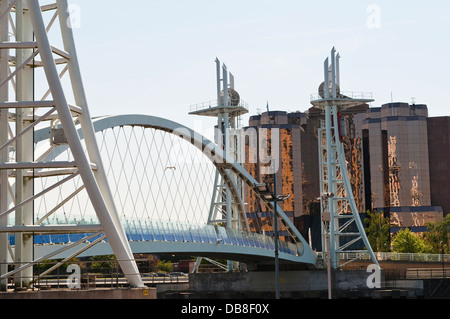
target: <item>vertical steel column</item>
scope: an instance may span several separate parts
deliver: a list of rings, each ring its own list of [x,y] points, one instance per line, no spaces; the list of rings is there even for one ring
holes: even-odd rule
[[[339,245],[339,238],[335,236],[335,230],[339,225],[334,215],[335,209],[335,191],[336,169],[333,159],[335,141],[333,139],[333,131],[335,135],[336,130],[333,129],[332,116],[333,116],[332,111],[334,107],[328,104],[325,108],[325,129],[327,157],[326,168],[327,166],[327,192],[329,195],[326,199],[328,202],[328,208],[331,214],[331,218],[329,224],[330,239],[329,244],[331,264],[333,268],[336,268],[336,245]],[[333,97],[336,95],[336,87],[333,83],[335,82],[330,79],[329,60],[327,57],[324,66],[324,78],[325,76],[324,95],[324,99],[330,99],[330,87],[332,91]]]
[[[333,268],[338,268],[339,258],[336,253],[340,246],[340,238],[338,234],[339,224],[339,219],[336,213],[337,209],[337,204],[336,200],[337,196],[337,166],[338,164],[336,160],[337,144],[339,141],[339,128],[335,124],[338,117],[336,105],[333,103],[332,105],[328,105],[326,109],[327,142],[328,158],[328,164],[332,168],[329,181],[329,185],[331,185],[331,191],[332,195],[329,200],[330,200],[331,221],[330,228],[334,235],[331,238],[330,244],[331,248],[331,263]],[[331,79],[328,80],[331,82],[331,91],[332,95],[331,97],[333,101],[337,98],[336,74],[335,55],[335,48],[333,47],[331,54],[331,74]]]
[[[0,170],[0,212],[6,211],[8,208],[8,185],[9,183],[7,170]],[[9,271],[6,263],[8,260],[8,234],[4,233],[0,233],[0,277]],[[9,125],[8,120],[8,109],[0,109],[0,145],[4,145],[8,140],[8,129]],[[0,50],[0,81],[4,79],[8,76],[9,64],[9,49]],[[9,40],[8,13],[0,19],[0,42],[8,42]],[[3,85],[0,89],[0,102],[7,102],[9,98],[8,85]],[[9,0],[0,0],[0,13],[5,12],[9,5]],[[8,160],[8,151],[0,152],[0,162],[5,164]],[[5,291],[7,287],[7,279],[5,279],[0,282],[0,291]],[[0,217],[0,226],[7,226],[8,222],[8,217]]]
[[[216,61],[215,59],[216,64],[216,68],[217,86],[217,100],[218,106],[220,106],[221,96],[221,68],[220,61],[216,56]]]
[[[336,221],[334,213],[335,211],[335,190],[334,183],[336,176],[335,172],[336,172],[335,166],[333,164],[333,150],[332,123],[331,119],[332,115],[332,111],[331,107],[326,107],[325,112],[326,137],[327,157],[327,161],[328,193],[331,195],[327,197],[328,205],[331,215],[329,230],[334,234],[336,233],[334,231],[338,225],[336,225]],[[335,235],[330,235],[330,254],[332,267],[336,269],[336,246],[337,244]]]
[[[34,71],[32,67],[28,66],[24,66],[22,70],[17,73],[16,82],[16,102],[34,101]],[[29,14],[24,8],[24,0],[17,0],[16,5],[16,41],[21,42],[33,42],[33,31],[30,19]],[[19,233],[15,235],[15,261],[16,268],[33,261],[33,235]],[[33,133],[29,132],[17,140],[16,145],[16,162],[34,162],[34,152]],[[33,178],[28,177],[24,177],[24,170],[18,169],[16,172],[16,203],[20,203],[33,196]],[[33,202],[16,210],[15,221],[17,226],[28,226],[33,225]],[[32,124],[32,121],[25,119],[33,116],[33,109],[27,109],[18,108],[16,111],[16,136],[20,134],[26,127]],[[33,277],[33,269],[30,267],[15,276],[15,286],[30,288]],[[20,66],[33,53],[33,49],[16,49],[16,67]]]
[[[226,158],[229,158],[229,147],[230,143],[229,138],[229,128],[230,130],[229,119],[230,121],[229,113],[225,111],[223,114],[224,125],[223,126],[223,140],[224,154]],[[223,108],[226,109],[229,105],[228,82],[228,72],[227,68],[224,63],[222,67],[222,72],[223,80],[222,78],[223,94]],[[226,186],[226,217],[227,229],[233,229],[232,207],[231,194],[230,190],[228,186]],[[227,262],[227,268],[230,273],[233,269],[233,262],[229,260]]]

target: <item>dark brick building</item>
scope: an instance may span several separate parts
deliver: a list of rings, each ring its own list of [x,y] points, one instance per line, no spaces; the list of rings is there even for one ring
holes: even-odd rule
[[[433,118],[427,118],[428,140],[428,147],[430,167],[430,182],[431,204],[435,206],[441,206],[445,215],[450,214],[450,130],[450,117],[435,117]]]

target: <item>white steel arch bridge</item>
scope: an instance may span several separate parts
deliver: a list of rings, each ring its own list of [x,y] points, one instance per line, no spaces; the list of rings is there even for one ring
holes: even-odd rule
[[[226,256],[232,260],[248,259],[255,262],[271,257],[273,240],[270,234],[255,234],[250,231],[244,202],[239,194],[242,189],[234,183],[236,175],[249,186],[250,191],[256,192],[255,181],[242,167],[225,155],[223,149],[190,129],[165,119],[136,115],[129,115],[91,119],[70,22],[70,12],[67,0],[57,0],[54,4],[36,0],[0,0],[0,291],[6,287],[6,280],[14,275],[16,287],[28,287],[32,280],[32,266],[44,259],[76,256],[97,248],[104,255],[109,245],[132,286],[143,287],[129,242],[131,241],[136,252],[178,252],[204,256]],[[315,267],[316,256],[284,213],[279,207],[277,216],[284,232],[280,260]],[[209,224],[203,212],[209,210],[216,171],[222,176],[227,189],[228,203],[233,196],[233,221],[238,227],[232,228],[220,222]],[[193,145],[197,152],[183,152]],[[272,203],[265,202],[271,212]]]
[[[245,205],[228,171],[237,174],[256,195],[258,182],[240,165],[226,157],[217,145],[198,133],[178,123],[166,119],[144,115],[119,115],[92,119],[110,185],[133,253],[167,253],[214,258],[218,257],[253,264],[274,263],[274,234],[258,234],[248,229]],[[76,243],[83,235],[98,234],[80,245],[85,249],[72,247],[50,258],[59,259],[73,257],[111,254],[112,250],[102,232],[101,226],[97,220],[75,178],[72,184],[64,184],[47,195],[41,197],[36,203],[35,223],[42,228],[33,230],[35,237],[35,255],[40,256],[50,256],[55,251]],[[214,175],[216,170],[223,176],[237,205],[241,225],[241,229],[230,229],[221,224],[206,224],[212,193]],[[316,255],[281,208],[277,207],[279,224],[288,241],[280,241],[280,262],[299,264],[309,268],[316,266]],[[45,161],[71,160],[65,143],[53,147],[45,156]],[[47,144],[57,133],[49,127],[35,132],[35,143],[38,150],[40,144]],[[46,222],[50,225],[60,225],[61,232],[46,234]],[[75,233],[65,233],[65,225],[75,225],[80,229]],[[69,198],[63,205],[57,203],[58,198]],[[43,216],[50,206],[56,208],[50,211],[52,215]],[[273,203],[265,201],[269,210],[273,211]],[[52,178],[63,179],[66,172],[61,169],[61,176]],[[45,178],[41,178],[42,189],[46,187]],[[45,176],[45,169],[38,173]],[[62,195],[69,192],[74,195]]]

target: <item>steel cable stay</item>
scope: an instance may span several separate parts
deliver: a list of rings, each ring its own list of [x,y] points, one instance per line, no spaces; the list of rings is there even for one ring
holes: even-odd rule
[[[124,157],[122,159],[121,157],[122,167],[123,171],[125,171],[125,166],[129,167],[128,166],[126,163],[130,161],[126,161],[128,156],[131,160],[131,164],[130,162],[129,166],[132,167],[131,176],[128,176],[128,174],[124,173],[125,181],[127,186],[127,190],[126,195],[125,202],[131,202],[131,207],[134,215],[136,212],[136,201],[133,197],[134,192],[135,194],[134,187],[132,191],[133,186],[138,188],[138,191],[140,187],[138,182],[134,185],[131,185],[131,181],[133,178],[134,173],[136,168],[136,164],[133,160],[130,153],[130,145],[131,147],[130,141],[132,137],[132,135],[125,137],[125,145],[126,145]],[[123,128],[119,128],[119,130],[123,131]]]
[[[138,176],[137,171],[139,160],[142,162],[149,162],[143,160],[144,152],[141,145],[139,155],[133,158],[129,157],[131,147],[130,145],[131,141],[128,137],[128,150],[126,155],[124,154],[113,153],[108,150],[102,144],[102,149],[107,154],[109,159],[115,156],[119,156],[121,162],[123,162],[121,171],[115,170],[111,176],[116,184],[116,193],[120,192],[119,186],[123,180],[128,186],[127,192],[131,192],[131,180],[137,180],[137,188],[133,190],[135,194],[140,194],[139,199],[146,201],[144,207],[149,207],[148,203],[143,196],[144,190],[143,182],[146,178],[148,183],[158,185],[175,185],[174,192],[167,192],[163,195],[163,191],[157,191],[156,195],[152,194],[154,203],[160,197],[162,197],[162,211],[169,211],[170,208],[169,203],[173,202],[178,204],[176,199],[178,198],[192,206],[188,209],[192,210],[195,209],[194,203],[198,200],[184,201],[188,194],[180,192],[180,188],[185,184],[195,185],[200,179],[192,180],[193,176],[200,178],[201,174],[193,174],[191,170],[188,174],[184,174],[180,175],[180,179],[176,179],[176,175],[166,169],[165,174],[155,174],[153,182],[148,182],[148,175]],[[172,152],[166,147],[160,146],[155,153],[156,158],[154,166],[158,166],[158,170],[166,167],[169,162],[164,162],[161,154]],[[155,218],[160,220],[169,219],[180,219],[181,210],[176,205],[173,211],[174,215],[170,214],[165,218],[160,214]],[[135,218],[140,217],[134,213],[138,212],[135,204],[132,210],[133,214],[131,217]],[[126,206],[128,201],[121,198],[121,206]],[[149,171],[148,164],[144,164],[145,171]],[[131,134],[135,134],[137,128],[134,128]],[[130,172],[126,172],[126,167],[131,168]],[[133,202],[137,202],[137,198],[133,198]],[[139,142],[143,139],[138,140],[135,137],[134,139]],[[109,168],[108,173],[113,172]],[[155,140],[158,138],[154,137],[151,139]],[[199,196],[197,192],[195,195]]]
[[[142,187],[143,184],[144,186],[144,181],[146,186],[151,185],[152,181],[149,178],[149,174],[143,174],[143,179],[141,180],[141,184],[143,203],[143,207],[142,218],[145,216],[146,218],[150,220],[149,213],[149,203],[151,192],[147,192],[146,196],[144,196],[144,190]],[[149,164],[151,161],[151,153],[147,153],[145,159],[145,161],[143,157],[141,152],[139,152],[140,156],[143,160],[143,171],[146,172],[150,169]],[[150,149],[149,143],[147,138],[145,134],[142,134],[143,138],[144,144],[147,148],[148,149]]]
[[[138,180],[137,185],[139,185],[137,196],[139,196],[143,202],[144,200],[144,195],[142,187],[143,183],[143,179],[144,179],[146,174],[142,173],[147,171],[147,166],[142,157],[142,153],[137,151],[137,155],[135,165],[135,169],[140,166],[141,170],[141,173],[139,177],[139,173],[137,172],[137,170],[135,175]],[[145,135],[142,131],[144,129],[140,128],[139,129],[140,133],[141,132],[140,136],[140,140],[139,141],[135,131],[136,127],[133,127],[133,134],[136,145],[142,146]],[[144,214],[143,210],[140,216],[136,215],[136,218],[139,220],[143,218]],[[139,161],[139,166],[138,163],[138,159]],[[136,214],[138,213],[136,210]]]

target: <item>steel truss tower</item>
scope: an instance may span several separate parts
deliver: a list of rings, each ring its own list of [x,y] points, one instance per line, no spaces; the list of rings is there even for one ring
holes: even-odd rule
[[[192,106],[189,114],[203,116],[217,117],[218,121],[216,133],[216,142],[225,152],[228,157],[239,163],[241,162],[241,139],[235,134],[239,128],[239,122],[240,116],[248,113],[248,108],[245,103],[240,97],[234,86],[234,77],[228,70],[225,64],[221,65],[220,60],[216,58],[217,88],[217,101],[212,101]],[[217,170],[216,172],[215,181],[208,220],[208,224],[222,223],[226,223],[227,228],[240,230],[244,229],[248,230],[248,223],[245,217],[239,216],[237,207],[238,203],[234,200],[230,190],[226,185],[224,178],[229,178],[235,183],[239,198],[243,198],[243,184],[239,177],[234,174],[230,170],[226,170],[225,177]],[[228,270],[231,271],[233,266],[229,260],[228,265]]]
[[[40,5],[39,0],[0,0],[0,271],[1,289],[6,289],[6,280],[14,275],[16,287],[30,287],[33,283],[33,265],[42,259],[54,256],[68,248],[64,248],[53,254],[37,260],[33,259],[33,234],[45,233],[49,234],[61,232],[60,225],[48,226],[44,227],[35,223],[33,215],[33,203],[36,199],[55,188],[79,175],[101,224],[96,227],[64,225],[64,233],[95,233],[91,237],[104,234],[101,239],[107,238],[130,285],[137,287],[144,287],[123,228],[119,219],[100,156],[84,90],[73,37],[67,0],[58,0],[53,4]],[[49,125],[55,133],[58,129],[64,143],[68,143],[74,162],[43,162],[40,157],[35,159],[33,135],[33,130],[42,123],[58,123],[58,125]],[[35,179],[53,175],[67,176],[56,184],[48,187],[38,194],[34,194],[33,184]],[[49,30],[61,37],[63,49],[50,44]],[[48,90],[44,97],[35,99],[35,86],[48,84]],[[36,83],[35,71],[39,68],[43,68],[45,76],[43,81]],[[80,125],[87,150],[86,154],[74,124]],[[7,234],[15,234],[15,250],[10,248]],[[66,72],[70,79],[69,89],[61,83]],[[8,272],[6,263],[11,258],[16,269]],[[15,225],[8,225],[8,217],[15,212]],[[50,14],[51,18],[46,26],[43,14]],[[55,147],[57,141],[51,140],[48,153]],[[70,96],[75,99],[75,105],[68,104]],[[51,28],[58,20],[61,29]],[[80,244],[83,240],[68,246],[72,248]],[[57,67],[65,66],[61,72]],[[78,253],[87,248],[81,247]],[[47,215],[58,209],[54,208]]]
[[[373,263],[379,265],[364,230],[355,201],[349,177],[341,135],[343,128],[341,124],[341,111],[363,104],[373,102],[371,93],[346,93],[340,91],[340,77],[339,62],[340,56],[333,47],[331,54],[331,65],[327,57],[324,66],[324,74],[325,80],[319,89],[319,94],[312,96],[312,104],[323,111],[325,116],[321,123],[318,137],[319,143],[320,179],[322,226],[322,240],[323,252],[328,252],[332,268],[337,269],[352,261],[352,258],[360,258],[361,253],[368,254]],[[352,246],[361,241],[366,250],[352,250]],[[347,262],[344,264],[340,264],[345,255]]]

